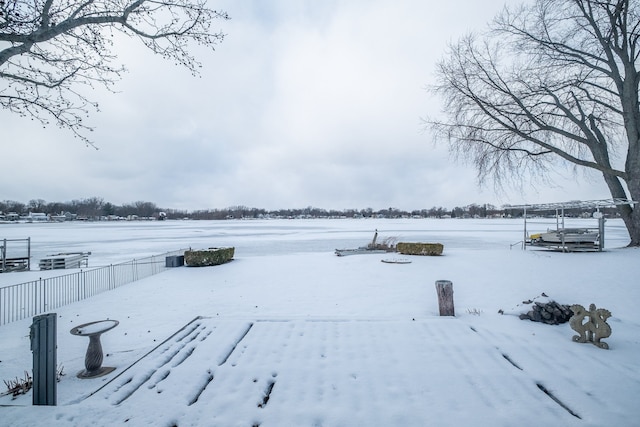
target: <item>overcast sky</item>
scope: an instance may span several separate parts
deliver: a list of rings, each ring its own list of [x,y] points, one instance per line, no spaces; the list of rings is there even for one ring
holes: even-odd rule
[[[505,2],[500,0],[442,2],[418,0],[211,0],[213,8],[226,10],[233,19],[214,23],[228,36],[215,52],[197,50],[203,66],[200,78],[146,51],[132,39],[118,44],[115,50],[129,71],[117,86],[117,95],[96,90],[91,97],[100,102],[101,112],[93,114],[89,122],[96,128],[91,136],[99,150],[89,148],[66,131],[51,127],[43,129],[36,122],[1,111],[2,139],[0,200],[44,199],[49,202],[98,197],[116,204],[150,200],[163,208],[194,210],[241,205],[268,209],[314,207],[333,209],[390,207],[407,210],[442,206],[448,208],[474,203],[513,204],[609,198],[605,187],[597,176],[563,171],[555,188],[540,187],[497,194],[491,185],[478,187],[474,168],[450,160],[445,144],[434,145],[431,135],[423,129],[421,118],[437,115],[441,104],[424,89],[433,82],[435,65],[445,52],[447,43],[471,31],[482,31]]]

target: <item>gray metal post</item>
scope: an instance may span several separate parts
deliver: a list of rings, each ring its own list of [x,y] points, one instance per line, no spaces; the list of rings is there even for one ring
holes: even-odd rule
[[[602,251],[605,247],[605,220],[604,215],[602,215],[598,218],[599,232],[599,250]]]
[[[6,267],[6,249],[7,239],[3,239],[3,243],[1,247],[1,257],[0,262],[1,260],[1,265],[0,272],[4,272]]]
[[[34,317],[30,332],[31,342],[31,349],[33,353],[33,382],[32,399],[33,405],[48,405],[55,406],[57,403],[57,374],[56,370],[57,364],[57,345],[56,340],[57,334],[56,313],[50,313]]]
[[[522,249],[525,250],[526,250],[527,232],[527,211],[526,207],[523,208],[524,228],[524,234],[522,244]]]

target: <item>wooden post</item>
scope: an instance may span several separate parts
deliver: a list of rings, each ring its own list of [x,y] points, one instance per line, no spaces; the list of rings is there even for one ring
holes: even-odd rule
[[[438,280],[435,284],[437,292],[438,297],[439,311],[440,316],[455,316],[454,308],[453,295],[453,285],[451,281],[447,280]]]

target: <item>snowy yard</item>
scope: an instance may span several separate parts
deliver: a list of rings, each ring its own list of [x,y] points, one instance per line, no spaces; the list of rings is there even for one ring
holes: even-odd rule
[[[105,224],[0,224],[0,238],[32,238],[34,260],[52,252],[91,251],[89,268],[187,247],[236,246],[235,260],[222,266],[202,268],[180,267],[58,309],[58,361],[65,373],[58,385],[58,407],[31,407],[31,395],[0,397],[0,417],[7,426],[339,426],[539,426],[636,426],[640,421],[638,355],[640,351],[640,320],[638,316],[640,266],[638,249],[626,249],[626,232],[618,220],[608,220],[606,252],[568,254],[510,246],[523,238],[522,221],[516,220],[349,220],[240,221],[206,222],[189,221]],[[594,304],[611,310],[609,350],[572,342],[573,332],[568,324],[553,326],[518,319],[521,302],[544,293],[561,304]],[[443,257],[409,257],[411,264],[388,264],[379,261],[398,255],[378,254],[336,257],[332,250],[367,244],[377,228],[381,238],[444,243]],[[0,378],[9,381],[32,369],[28,334],[31,318],[0,326]],[[69,334],[74,326],[101,319],[117,319],[120,325],[101,336],[105,357],[103,365],[117,368],[112,373],[92,380],[75,377],[83,368],[87,339]],[[455,317],[439,317],[434,283],[443,278],[454,283]],[[40,271],[0,274],[0,287],[41,277]]]

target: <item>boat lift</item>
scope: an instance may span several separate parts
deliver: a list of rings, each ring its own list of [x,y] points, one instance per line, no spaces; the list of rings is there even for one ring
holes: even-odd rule
[[[26,271],[30,270],[31,249],[31,242],[30,237],[23,239],[0,239],[0,273],[16,271]]]
[[[522,249],[526,250],[527,246],[543,247],[549,249],[565,252],[588,251],[600,251],[604,250],[605,232],[605,218],[600,209],[611,208],[621,205],[637,204],[638,202],[625,199],[605,199],[607,200],[576,201],[542,204],[508,205],[504,208],[515,209],[523,209],[524,227],[524,236],[522,242]],[[528,234],[527,221],[529,212],[553,211],[555,210],[556,229],[533,235]],[[598,222],[597,227],[589,228],[565,228],[565,211],[569,209],[578,209],[585,210],[595,209],[593,216]]]

